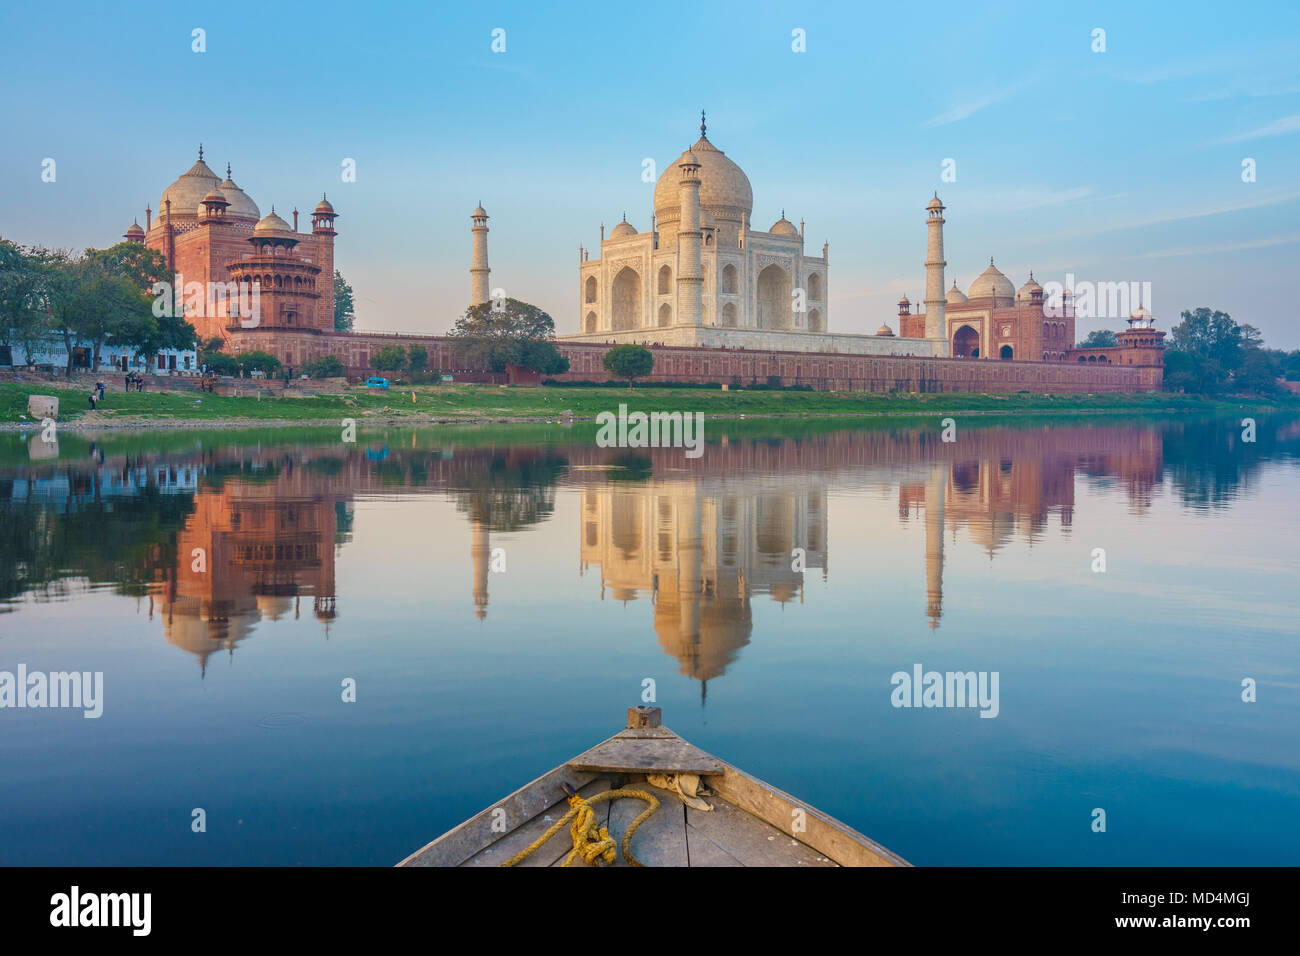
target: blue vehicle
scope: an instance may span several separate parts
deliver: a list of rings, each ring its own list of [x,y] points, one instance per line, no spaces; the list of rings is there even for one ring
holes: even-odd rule
[[[372,376],[366,379],[366,387],[388,389],[390,384],[386,378],[379,376]]]

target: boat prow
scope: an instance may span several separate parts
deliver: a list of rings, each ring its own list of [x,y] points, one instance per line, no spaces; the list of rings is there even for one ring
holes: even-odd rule
[[[630,707],[626,729],[540,777],[409,855],[399,866],[591,865],[588,860],[616,865],[679,866],[907,866],[906,861],[836,819],[697,748],[662,725],[659,707]],[[588,845],[572,835],[574,819],[587,830]],[[650,797],[659,807],[648,813]]]

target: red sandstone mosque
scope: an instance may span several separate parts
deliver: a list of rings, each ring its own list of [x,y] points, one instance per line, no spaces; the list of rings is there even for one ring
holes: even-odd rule
[[[1131,315],[1114,348],[1075,349],[1075,309],[1068,294],[1052,309],[1032,274],[1019,290],[992,263],[963,294],[955,285],[944,291],[944,206],[936,195],[926,207],[925,312],[914,313],[906,296],[899,302],[898,335],[885,323],[873,336],[829,331],[829,245],[817,256],[804,255],[804,224],[797,229],[783,216],[767,233],[751,229],[752,188],[741,168],[708,140],[702,120],[700,137],[658,179],[651,229],[641,234],[624,218],[607,237],[602,225],[600,255],[579,254],[579,334],[561,336],[556,343],[572,367],[557,379],[605,379],[602,358],[612,343],[644,343],[655,355],[654,379],[666,381],[808,385],[814,388],[879,392],[1082,392],[1158,390],[1162,385],[1164,334],[1141,305]],[[198,160],[162,193],[158,210],[145,209],[146,227],[133,222],[124,237],[162,252],[177,277],[177,295],[191,282],[228,287],[231,297],[207,297],[208,307],[186,311],[202,342],[218,336],[234,351],[267,350],[290,368],[327,355],[339,356],[353,377],[365,376],[379,347],[395,345],[426,347],[430,369],[467,372],[449,340],[433,335],[333,330],[335,210],[324,194],[311,213],[310,232],[300,231],[298,209],[292,209],[292,225],[273,209],[267,214],[233,181],[229,164],[224,181],[205,164],[200,146]],[[471,305],[489,300],[488,215],[481,204],[472,213]],[[257,291],[256,316],[239,313],[238,287]]]

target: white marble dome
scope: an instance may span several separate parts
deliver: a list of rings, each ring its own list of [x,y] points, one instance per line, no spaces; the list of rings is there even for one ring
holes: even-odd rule
[[[633,237],[638,234],[636,228],[629,223],[624,219],[617,224],[610,233],[609,239],[619,239]]]
[[[994,266],[991,259],[989,267],[971,284],[968,293],[969,299],[989,298],[994,297],[1012,299],[1015,295],[1015,288],[1009,279]]]
[[[1031,302],[1035,292],[1042,294],[1042,287],[1033,278],[1031,273],[1029,279],[1017,292],[1017,302],[1027,303]]]
[[[968,302],[968,297],[958,288],[955,279],[952,288],[948,290],[945,297],[946,303],[951,305],[960,304]]]
[[[785,236],[798,236],[798,231],[794,224],[787,220],[783,215],[769,230],[770,234]]]
[[[167,212],[167,200],[171,200],[171,215],[176,216],[185,216],[196,215],[195,210],[199,210],[203,199],[209,191],[218,188],[220,184],[220,178],[205,164],[200,156],[194,165],[184,173],[165,190],[159,202],[158,211],[160,217]]]
[[[226,218],[237,218],[255,221],[261,218],[260,210],[254,201],[239,187],[231,179],[229,166],[227,172],[227,177],[218,187],[230,203],[226,211]]]
[[[739,221],[742,215],[748,218],[752,211],[753,199],[752,188],[747,177],[740,167],[714,146],[704,135],[699,140],[666,168],[657,181],[654,193],[654,209],[659,221],[678,221],[680,211],[680,186],[682,171],[679,166],[691,152],[700,166],[698,174],[701,181],[700,194],[701,206],[720,219]]]

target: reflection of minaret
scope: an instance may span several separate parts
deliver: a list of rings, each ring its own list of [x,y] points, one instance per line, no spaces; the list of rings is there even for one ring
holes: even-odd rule
[[[486,523],[478,519],[472,519],[472,538],[471,553],[474,571],[473,595],[475,607],[475,616],[480,620],[485,619],[488,602],[488,580],[490,548],[490,533]]]
[[[926,516],[925,520],[926,548],[927,613],[930,628],[937,628],[942,614],[942,583],[944,552],[944,524],[947,475],[947,464],[937,463],[931,466],[931,475],[926,484],[925,495]]]
[[[680,635],[684,642],[698,654],[700,639],[700,613],[703,546],[701,518],[701,501],[693,490],[683,495],[679,505],[677,535],[678,580]]]

